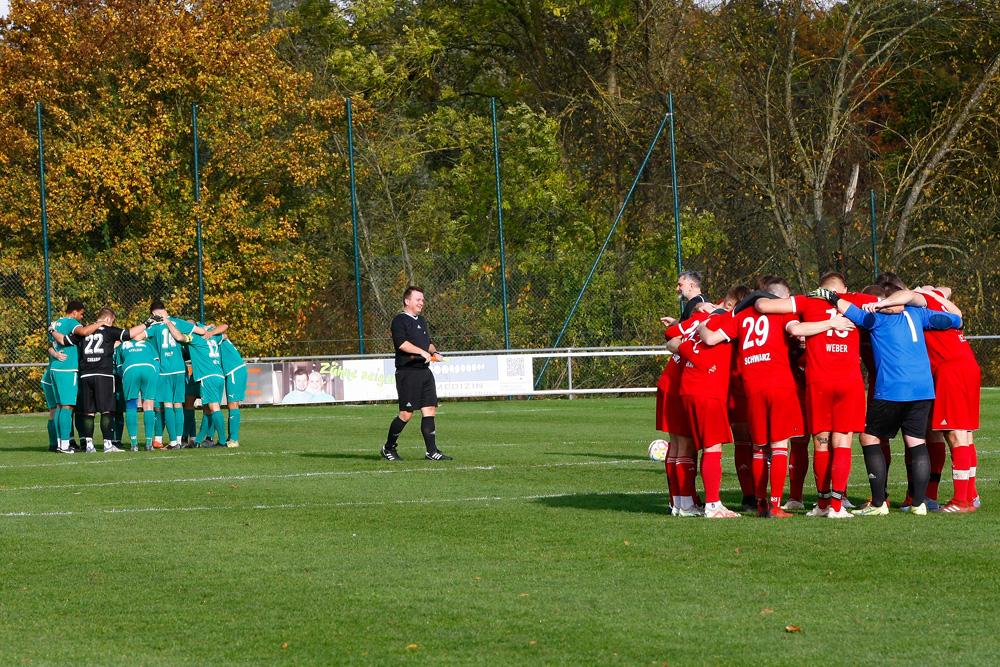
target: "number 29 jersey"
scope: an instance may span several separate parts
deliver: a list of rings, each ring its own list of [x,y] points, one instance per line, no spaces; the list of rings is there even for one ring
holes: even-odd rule
[[[710,329],[715,328],[736,346],[737,362],[747,396],[769,389],[788,388],[795,390],[796,386],[789,362],[789,350],[786,331],[788,324],[799,321],[796,316],[789,314],[762,314],[753,309],[746,309],[730,318],[708,323]]]

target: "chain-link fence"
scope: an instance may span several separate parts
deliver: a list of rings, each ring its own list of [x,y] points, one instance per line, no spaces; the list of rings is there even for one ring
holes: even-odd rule
[[[363,318],[366,353],[391,353],[388,324],[402,306],[401,294],[407,285],[419,284],[427,294],[426,316],[441,350],[485,350],[505,347],[502,283],[499,256],[495,253],[451,256],[427,255],[366,258],[362,270]],[[660,249],[608,251],[602,259],[560,343],[564,348],[662,344],[661,316],[679,314],[673,248]],[[304,307],[283,312],[244,311],[236,307],[240,294],[227,292],[224,283],[209,283],[205,309],[209,321],[226,321],[245,356],[301,356],[357,353],[358,347],[354,284],[320,286],[314,295],[302,285]],[[52,317],[60,316],[69,298],[84,301],[89,322],[105,304],[117,310],[119,326],[132,325],[147,318],[151,299],[162,299],[172,313],[194,318],[198,311],[197,263],[179,263],[168,268],[103,261],[55,262],[51,264]],[[37,410],[45,406],[39,385],[43,368],[17,365],[47,361],[45,280],[42,262],[21,262],[0,266],[0,319],[5,333],[0,353],[0,412]],[[506,258],[510,347],[515,349],[544,348],[554,345],[596,256],[583,254],[519,253]],[[687,259],[684,267],[703,271],[705,293],[717,300],[731,284],[749,283],[760,273],[792,275],[793,268],[779,245],[769,247],[732,243]],[[985,299],[977,271],[951,263],[917,275],[915,282],[954,283],[958,304],[965,309],[967,334],[1000,333],[1000,311]],[[605,386],[652,386],[662,367],[662,359],[618,357],[575,361],[574,386],[581,388]],[[1000,379],[999,340],[983,338],[972,343],[982,366],[984,385],[995,385]],[[554,360],[538,389],[565,387],[568,368],[565,360]],[[853,288],[870,283],[872,268],[861,259],[847,271]],[[262,319],[269,336],[259,335]],[[340,294],[340,299],[324,298],[329,293]]]

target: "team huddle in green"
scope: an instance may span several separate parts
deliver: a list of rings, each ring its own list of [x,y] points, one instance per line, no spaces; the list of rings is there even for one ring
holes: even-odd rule
[[[240,404],[245,398],[248,366],[228,336],[228,324],[211,325],[170,317],[161,301],[152,301],[148,320],[127,330],[115,326],[115,311],[102,307],[95,322],[85,326],[83,320],[85,309],[81,301],[69,301],[64,316],[48,325],[50,363],[41,381],[49,413],[49,451],[70,454],[80,451],[97,452],[94,443],[95,418],[100,420],[104,452],[121,452],[122,435],[127,428],[131,451],[139,451],[138,412],[142,406],[146,450],[239,446]],[[195,402],[200,398],[203,415],[200,428],[195,432]],[[79,446],[73,437],[74,417]],[[228,409],[228,420],[223,416],[222,406]],[[164,446],[164,433],[170,436]]]

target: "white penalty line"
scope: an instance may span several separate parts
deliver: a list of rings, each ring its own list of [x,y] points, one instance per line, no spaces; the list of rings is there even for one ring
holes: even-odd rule
[[[0,492],[5,492],[70,489],[183,483],[222,482],[274,479],[287,479],[319,477],[394,474],[416,472],[490,471],[500,469],[523,469],[592,466],[600,465],[641,464],[647,463],[644,459],[623,459],[604,461],[569,462],[528,465],[517,465],[501,464],[485,466],[464,466],[425,468],[405,468],[370,470],[334,471],[326,471],[282,474],[278,475],[242,475],[168,479],[136,480],[122,480],[106,482],[53,485],[40,485],[16,487],[0,487]]]

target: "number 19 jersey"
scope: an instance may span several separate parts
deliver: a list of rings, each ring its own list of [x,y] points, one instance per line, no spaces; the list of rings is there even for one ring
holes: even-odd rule
[[[796,316],[789,314],[762,314],[753,309],[747,309],[729,319],[721,318],[719,322],[710,321],[707,325],[710,329],[721,324],[720,332],[737,347],[737,357],[739,369],[747,396],[769,389],[780,388],[796,388],[789,362],[789,352],[786,330],[787,325],[798,320]]]
[[[182,348],[180,343],[174,339],[166,325],[161,323],[150,326],[147,332],[149,340],[153,345],[160,360],[160,375],[186,374],[186,368],[182,354]],[[193,330],[194,325],[184,320],[173,318],[169,319],[182,334],[190,335]]]

